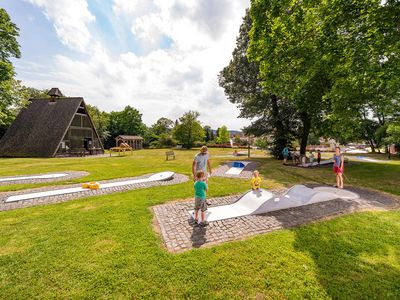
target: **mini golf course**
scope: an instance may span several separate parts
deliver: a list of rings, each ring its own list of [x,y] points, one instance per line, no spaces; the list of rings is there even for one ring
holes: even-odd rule
[[[161,173],[152,174],[131,178],[123,178],[107,181],[100,181],[98,189],[93,189],[83,188],[81,184],[77,184],[60,187],[40,188],[7,193],[0,193],[0,211],[42,204],[46,204],[66,201],[78,198],[112,193],[141,188],[145,188],[158,185],[162,185],[177,184],[188,180],[187,176],[170,172],[159,172]]]
[[[237,201],[232,204],[214,207],[210,207],[207,211],[206,216],[207,221],[211,222],[216,221],[249,215],[263,214],[274,211],[291,208],[337,199],[355,200],[359,198],[359,195],[350,191],[329,187],[323,187],[309,188],[303,185],[295,185],[280,197],[264,189],[250,191],[241,196]],[[193,218],[194,214],[194,210],[190,210],[189,215]]]
[[[246,200],[254,200],[254,195],[248,193],[237,195],[207,199],[212,205],[209,209],[208,219],[210,223],[205,227],[194,224],[192,216],[194,203],[192,199],[182,202],[175,202],[159,205],[152,207],[155,217],[156,231],[160,233],[166,248],[171,252],[181,252],[200,247],[207,247],[234,240],[241,240],[248,237],[285,228],[288,228],[315,221],[365,210],[380,210],[395,209],[400,207],[399,199],[390,195],[361,188],[350,187],[345,190],[338,190],[327,186],[314,185],[307,186],[297,185],[288,190],[262,191],[261,200],[245,204]]]

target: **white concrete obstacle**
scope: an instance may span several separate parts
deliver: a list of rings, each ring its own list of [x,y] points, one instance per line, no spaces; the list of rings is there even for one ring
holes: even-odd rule
[[[240,161],[236,161],[229,163],[231,164],[231,168],[227,171],[226,170],[225,174],[234,175],[239,175],[250,162]]]
[[[4,177],[0,178],[0,182],[17,181],[23,180],[46,179],[50,179],[64,177],[70,175],[66,173],[56,173],[54,174],[50,174],[36,175],[28,176],[10,177]]]
[[[357,156],[357,159],[368,162],[379,163],[390,163],[390,161],[386,160],[379,160],[371,158],[370,158],[363,156]]]
[[[6,199],[5,202],[11,202],[32,199],[36,198],[54,196],[66,194],[76,193],[83,192],[88,190],[87,188],[77,187],[68,188],[52,190],[41,192],[30,193],[11,196]],[[174,172],[168,172],[162,172],[154,174],[147,178],[137,179],[100,184],[99,189],[103,189],[122,186],[134,184],[144,183],[156,181],[161,181],[170,179],[174,176]]]
[[[302,206],[310,204],[322,202],[340,198],[342,199],[353,200],[360,197],[356,194],[346,190],[328,187],[319,187],[311,189],[303,185],[296,185],[287,191],[287,193],[281,197],[277,197],[269,191],[263,189],[247,192],[234,203],[229,205],[218,206],[209,208],[206,213],[206,218],[209,222],[244,216],[248,215],[261,214],[274,211]],[[189,214],[193,219],[194,211],[190,209]]]
[[[327,159],[329,160],[324,160],[320,162],[320,164],[317,163],[319,162],[315,162],[315,161],[312,163],[304,163],[299,165],[303,167],[307,167],[322,166],[332,164],[334,163],[333,159]]]

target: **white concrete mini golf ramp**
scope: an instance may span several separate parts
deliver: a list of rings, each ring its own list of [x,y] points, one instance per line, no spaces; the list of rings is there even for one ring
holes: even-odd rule
[[[25,176],[9,177],[4,177],[0,178],[0,182],[17,181],[23,180],[44,179],[50,179],[64,177],[70,175],[66,173],[55,173],[53,174],[34,175],[30,176],[30,175]]]
[[[240,161],[235,161],[231,163],[232,167],[227,171],[226,170],[225,174],[232,175],[239,175],[250,162]]]
[[[362,161],[370,162],[375,163],[390,163],[390,161],[386,160],[379,160],[363,156],[357,156],[357,160],[358,159]]]
[[[38,198],[45,197],[55,196],[59,195],[77,193],[89,190],[81,187],[74,187],[72,188],[68,188],[52,190],[48,191],[23,194],[11,196],[6,199],[5,202],[12,202],[25,200]],[[127,185],[143,183],[166,180],[170,179],[174,176],[174,172],[171,172],[162,172],[154,174],[147,178],[136,179],[130,180],[120,181],[102,184],[100,184],[100,189],[123,186]]]
[[[319,163],[321,164],[318,164],[318,162],[308,163],[301,164],[302,167],[307,167],[322,166],[326,165],[333,164],[333,159],[327,159],[329,160],[324,160]]]
[[[270,192],[261,188],[260,190],[256,191],[250,191],[246,193],[241,197],[233,204],[213,207],[207,209],[206,216],[208,222],[215,221],[237,217],[243,216],[251,214],[264,203],[269,199],[271,199],[275,196]],[[190,209],[189,214],[193,217],[194,215],[194,211]]]
[[[296,185],[287,191],[287,193],[281,197],[277,197],[269,191],[262,189],[258,191],[250,191],[243,195],[239,200],[232,204],[214,207],[210,207],[207,211],[206,218],[209,222],[222,220],[231,218],[257,214],[262,214],[274,211],[302,206],[310,204],[322,202],[340,198],[350,200],[360,198],[357,194],[346,190],[327,187],[319,187],[312,189],[302,185]],[[194,215],[194,211],[192,210],[188,213],[193,217]]]
[[[286,194],[281,197],[277,197],[272,200],[268,200],[257,209],[253,214],[261,214],[274,211],[302,206],[310,204],[323,202],[336,199],[344,199],[349,200],[358,199],[360,196],[352,192],[346,190],[329,187],[317,187],[312,189],[307,187],[303,185],[296,185],[289,189]]]

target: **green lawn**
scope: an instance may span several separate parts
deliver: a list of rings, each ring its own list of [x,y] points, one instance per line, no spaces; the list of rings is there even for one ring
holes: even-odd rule
[[[177,185],[165,186],[76,200],[58,204],[22,209],[0,213],[0,299],[61,298],[167,298],[224,299],[234,298],[279,299],[398,299],[400,294],[400,211],[358,213],[289,230],[282,230],[240,241],[227,243],[210,248],[193,250],[180,254],[170,254],[163,248],[161,238],[153,231],[151,206],[173,200],[192,197],[192,182]],[[92,173],[88,177],[70,181],[77,182],[131,176],[167,170],[190,174],[191,160],[195,151],[176,151],[177,160],[165,162],[163,150],[144,150],[135,152],[133,156],[95,159],[14,159],[0,160],[0,175],[22,174],[70,170],[84,170]],[[358,185],[400,195],[400,164],[355,163],[348,166],[346,171],[351,184]],[[331,167],[311,170],[284,166],[279,162],[269,158],[257,158],[262,164],[261,171],[265,179],[263,187],[272,188],[307,182],[332,183],[333,179]],[[210,197],[245,192],[250,184],[245,180],[212,177],[210,181]],[[2,191],[32,187],[32,185],[2,186]],[[211,149],[211,154],[218,155],[232,153],[227,149]],[[214,168],[228,158],[212,158]]]

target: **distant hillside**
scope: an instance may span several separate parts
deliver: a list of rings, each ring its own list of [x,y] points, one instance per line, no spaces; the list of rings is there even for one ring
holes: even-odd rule
[[[228,130],[231,136],[235,136],[237,134],[241,135],[242,136],[243,136],[243,132],[236,130]],[[217,131],[218,130],[212,129],[213,130],[213,134],[216,135]]]

